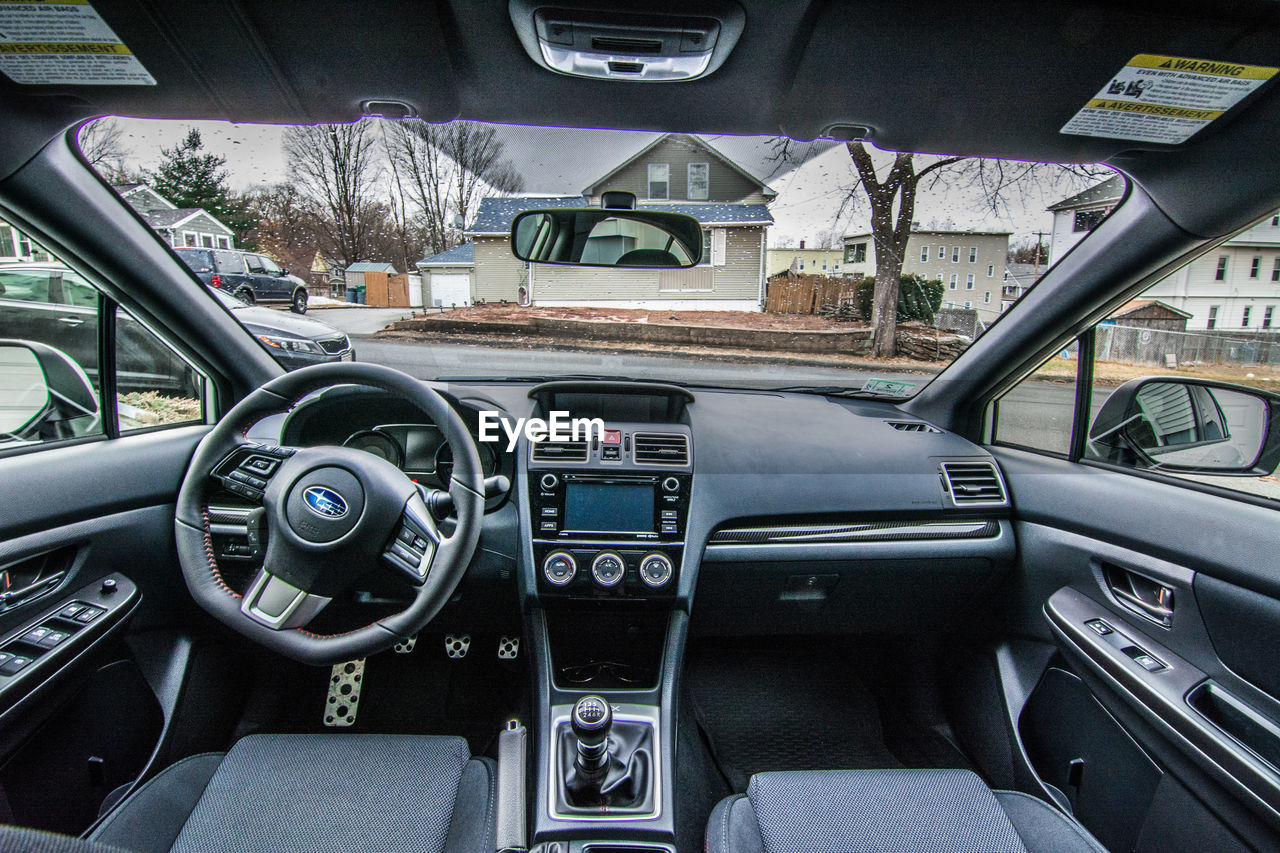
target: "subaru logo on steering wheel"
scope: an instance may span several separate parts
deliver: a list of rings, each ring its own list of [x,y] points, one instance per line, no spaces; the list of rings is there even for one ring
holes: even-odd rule
[[[344,498],[335,490],[322,486],[310,486],[303,493],[303,498],[308,508],[316,514],[327,519],[335,519],[344,516],[348,510],[348,506]]]

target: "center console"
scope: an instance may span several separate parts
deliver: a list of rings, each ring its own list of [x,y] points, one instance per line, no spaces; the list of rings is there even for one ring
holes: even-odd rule
[[[576,388],[573,382],[558,382],[535,389],[538,417],[558,411],[577,417],[600,417],[604,427],[570,440],[529,442],[526,449],[522,507],[528,560],[524,584],[537,681],[539,773],[533,840],[599,850],[666,850],[673,839],[674,673],[678,668],[687,621],[679,592],[694,479],[692,435],[684,414],[692,395],[679,387],[630,383],[603,390],[598,382]]]

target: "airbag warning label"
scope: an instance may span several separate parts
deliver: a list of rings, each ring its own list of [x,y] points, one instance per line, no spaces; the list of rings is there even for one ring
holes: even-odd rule
[[[1224,113],[1276,74],[1277,68],[1145,54],[1132,58],[1059,132],[1069,134],[1171,144],[1181,143]]]
[[[0,70],[16,83],[34,85],[62,84],[81,85],[155,85],[155,81],[138,60],[86,0],[0,0]]]

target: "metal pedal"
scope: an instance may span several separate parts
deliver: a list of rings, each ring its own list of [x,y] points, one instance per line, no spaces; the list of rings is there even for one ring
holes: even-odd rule
[[[498,658],[505,660],[513,660],[518,658],[520,637],[500,637],[498,648]]]
[[[361,692],[365,662],[364,658],[332,666],[329,689],[324,714],[324,724],[329,727],[348,727],[354,724]]]
[[[402,640],[393,647],[393,652],[400,654],[407,654],[413,651],[417,640],[417,634]]]
[[[471,642],[471,636],[468,634],[454,635],[445,635],[445,650],[448,657],[454,659],[461,659],[468,653]]]

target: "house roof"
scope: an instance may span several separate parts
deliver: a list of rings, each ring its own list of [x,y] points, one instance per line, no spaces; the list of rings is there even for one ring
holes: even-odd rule
[[[690,134],[663,133],[654,139],[634,154],[615,166],[608,172],[583,189],[583,195],[593,195],[595,189],[643,156],[664,141],[674,136],[681,137],[705,149],[713,156],[760,188],[763,194],[772,197],[777,193],[757,177],[749,172],[740,165],[719,151],[704,139]]]
[[[175,205],[151,187],[143,183],[129,183],[131,184],[113,185],[113,189],[122,197],[127,199],[132,194],[140,192],[149,195],[160,204],[165,207],[171,209],[178,209]]]
[[[1124,317],[1146,308],[1156,306],[1182,318],[1190,319],[1193,315],[1189,312],[1184,311],[1159,300],[1149,299],[1139,299],[1128,302],[1116,309],[1109,317],[1118,318]]]
[[[465,266],[474,264],[474,242],[469,241],[424,259],[417,262],[416,266]]]
[[[374,272],[397,273],[396,268],[392,264],[384,262],[364,261],[360,261],[352,264],[344,269],[347,272]]]
[[[1049,265],[1045,264],[1039,265],[1038,272],[1036,264],[1018,263],[1008,263],[1005,268],[1008,275],[1008,281],[1021,287],[1028,288],[1035,284],[1043,273],[1047,271]]]
[[[555,197],[492,197],[483,199],[467,234],[488,236],[508,234],[514,217],[523,211],[547,208],[589,207],[586,199],[580,196],[559,196]],[[692,216],[705,226],[750,225],[769,225],[774,221],[765,204],[654,202],[642,202],[637,203],[638,210],[682,213]]]
[[[202,208],[174,208],[169,209],[146,211],[138,211],[139,215],[154,229],[171,229],[180,227],[189,221],[203,214],[208,220],[216,225],[226,236],[234,236],[231,230]]]
[[[1117,201],[1123,196],[1127,186],[1125,178],[1118,174],[1083,191],[1047,207],[1047,211],[1057,211],[1096,205]]]

